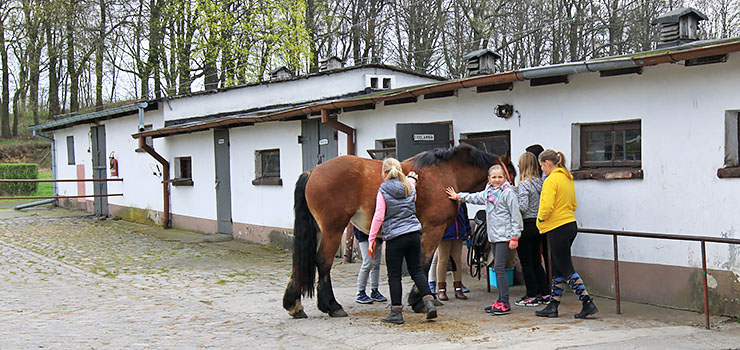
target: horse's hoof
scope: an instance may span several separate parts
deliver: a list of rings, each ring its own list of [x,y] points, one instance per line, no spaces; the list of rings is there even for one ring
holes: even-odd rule
[[[291,315],[292,317],[296,319],[300,319],[307,318],[307,314],[303,311],[305,310],[299,310],[299,311]]]
[[[332,317],[346,317],[349,315],[342,309],[338,309],[336,310],[331,312],[328,314]]]
[[[443,306],[444,304],[440,301],[438,299],[434,299],[433,302],[435,306]]]

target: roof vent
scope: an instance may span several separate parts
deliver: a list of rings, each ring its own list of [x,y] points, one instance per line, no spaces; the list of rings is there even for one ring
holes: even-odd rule
[[[336,56],[332,56],[320,62],[320,64],[319,71],[323,71],[343,68],[345,63],[345,62],[338,57]]]
[[[289,69],[285,66],[282,66],[277,68],[270,72],[270,74],[271,80],[275,81],[286,80],[290,79],[294,77],[294,72]]]
[[[658,49],[663,48],[677,46],[698,40],[698,21],[709,19],[706,15],[695,9],[688,7],[684,7],[679,9],[668,12],[650,22],[653,25],[659,25],[660,37],[657,46]]]
[[[463,58],[467,63],[467,72],[468,76],[491,74],[495,73],[496,61],[502,57],[499,54],[489,49],[480,49],[467,54]]]

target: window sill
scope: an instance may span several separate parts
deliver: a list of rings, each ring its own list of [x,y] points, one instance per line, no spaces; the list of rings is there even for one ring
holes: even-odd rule
[[[735,166],[733,167],[729,167],[721,168],[717,170],[717,176],[720,178],[740,178],[740,166]]]
[[[634,168],[596,168],[590,169],[581,169],[572,171],[575,180],[581,180],[590,179],[595,180],[615,180],[638,179],[643,179],[644,174],[642,169]]]
[[[252,185],[266,185],[277,186],[281,186],[283,185],[282,180],[281,178],[275,177],[269,177],[265,178],[261,178],[255,179],[252,181]]]
[[[191,178],[179,178],[171,180],[171,184],[174,186],[193,186],[193,182]]]

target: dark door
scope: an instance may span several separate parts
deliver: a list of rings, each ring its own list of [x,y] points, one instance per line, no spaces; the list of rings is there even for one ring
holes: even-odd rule
[[[216,200],[218,228],[218,233],[225,234],[232,234],[231,200],[230,185],[230,158],[229,133],[228,129],[215,129],[214,134],[215,166],[215,178]]]
[[[320,119],[302,120],[302,133],[301,138],[303,157],[303,171],[311,169],[325,161],[338,156],[337,131],[328,125],[321,123]]]
[[[91,126],[92,160],[92,171],[93,179],[107,179],[105,132],[105,126]],[[94,215],[103,216],[109,216],[108,206],[107,197],[103,196],[102,195],[107,195],[107,182],[103,181],[93,181],[93,194],[102,196],[94,197]]]
[[[436,123],[400,124],[396,124],[396,149],[399,162],[407,159],[421,152],[436,148],[447,148],[451,145],[450,140],[452,123]]]

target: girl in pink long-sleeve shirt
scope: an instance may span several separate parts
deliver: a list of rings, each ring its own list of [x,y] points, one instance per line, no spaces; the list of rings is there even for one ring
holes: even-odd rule
[[[421,267],[421,224],[416,215],[415,201],[416,197],[415,184],[418,176],[412,171],[407,176],[403,173],[400,163],[395,158],[386,158],[383,163],[382,172],[385,182],[380,186],[376,199],[376,207],[371,226],[369,253],[373,256],[375,245],[375,238],[380,230],[386,243],[386,260],[391,298],[391,313],[381,321],[389,323],[400,324],[404,322],[402,312],[402,291],[401,278],[402,264],[405,258],[409,273],[423,297],[426,308],[426,319],[437,318],[437,313],[425,274]]]

